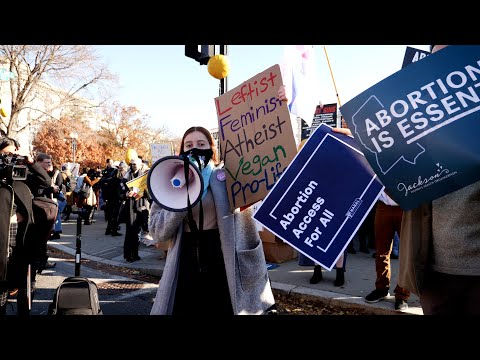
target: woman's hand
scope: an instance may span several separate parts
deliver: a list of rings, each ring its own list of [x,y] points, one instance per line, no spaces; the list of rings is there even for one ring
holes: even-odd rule
[[[349,136],[353,137],[351,130],[347,128],[333,128],[333,132],[339,133]]]
[[[286,95],[286,90],[284,85],[281,85],[278,90],[278,96],[279,100],[283,101],[288,102],[288,99]]]

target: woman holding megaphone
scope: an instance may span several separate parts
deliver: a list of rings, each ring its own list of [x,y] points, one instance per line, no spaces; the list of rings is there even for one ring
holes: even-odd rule
[[[178,182],[169,179],[164,181],[167,189],[160,194],[154,194],[149,220],[149,231],[156,242],[171,241],[165,266],[154,303],[151,311],[151,315],[192,315],[213,314],[217,315],[262,314],[273,308],[275,303],[269,280],[261,241],[252,216],[254,211],[250,208],[243,211],[236,209],[231,212],[227,195],[225,170],[217,162],[215,143],[209,131],[202,127],[191,127],[183,134],[180,157],[186,159],[185,174],[189,180],[183,185],[181,178]],[[202,184],[198,199],[189,199],[187,209],[174,209],[161,203],[162,193],[168,198],[177,186],[188,186],[192,178],[188,165],[192,162],[202,178],[195,182]],[[152,167],[149,180],[149,186],[162,177],[154,178],[156,164],[163,160],[159,160]],[[179,177],[180,172],[176,169],[173,177]]]

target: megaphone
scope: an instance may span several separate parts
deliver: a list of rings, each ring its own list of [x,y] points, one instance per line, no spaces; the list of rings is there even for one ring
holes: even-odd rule
[[[186,211],[188,208],[188,198],[189,196],[191,207],[195,206],[200,200],[204,190],[203,177],[198,167],[193,164],[187,159],[188,167],[188,179],[185,178],[185,161],[183,156],[166,156],[156,161],[148,171],[147,180],[148,191],[153,201],[166,210],[177,212]]]

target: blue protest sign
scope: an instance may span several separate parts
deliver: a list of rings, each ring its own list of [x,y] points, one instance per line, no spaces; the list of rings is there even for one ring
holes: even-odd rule
[[[406,66],[422,59],[430,55],[430,52],[419,49],[407,46],[402,65],[402,68],[406,67]]]
[[[267,229],[308,257],[327,269],[331,270],[384,188],[362,154],[353,138],[333,132],[331,127],[321,124],[314,132],[267,195],[253,217]]]
[[[480,86],[480,46],[449,46],[410,65],[373,86],[341,107],[341,112],[365,156],[393,199],[405,210],[413,209],[422,203],[433,200],[475,182],[480,180],[480,142],[477,137],[480,132],[480,100],[478,87]]]

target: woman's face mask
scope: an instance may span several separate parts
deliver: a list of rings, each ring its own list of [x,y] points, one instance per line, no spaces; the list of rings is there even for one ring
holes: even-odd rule
[[[206,166],[211,159],[213,155],[213,151],[211,148],[207,149],[202,149],[192,148],[192,149],[185,151],[180,154],[182,156],[187,156],[192,163],[193,161],[191,160],[195,160],[196,164],[200,169],[201,170]]]

